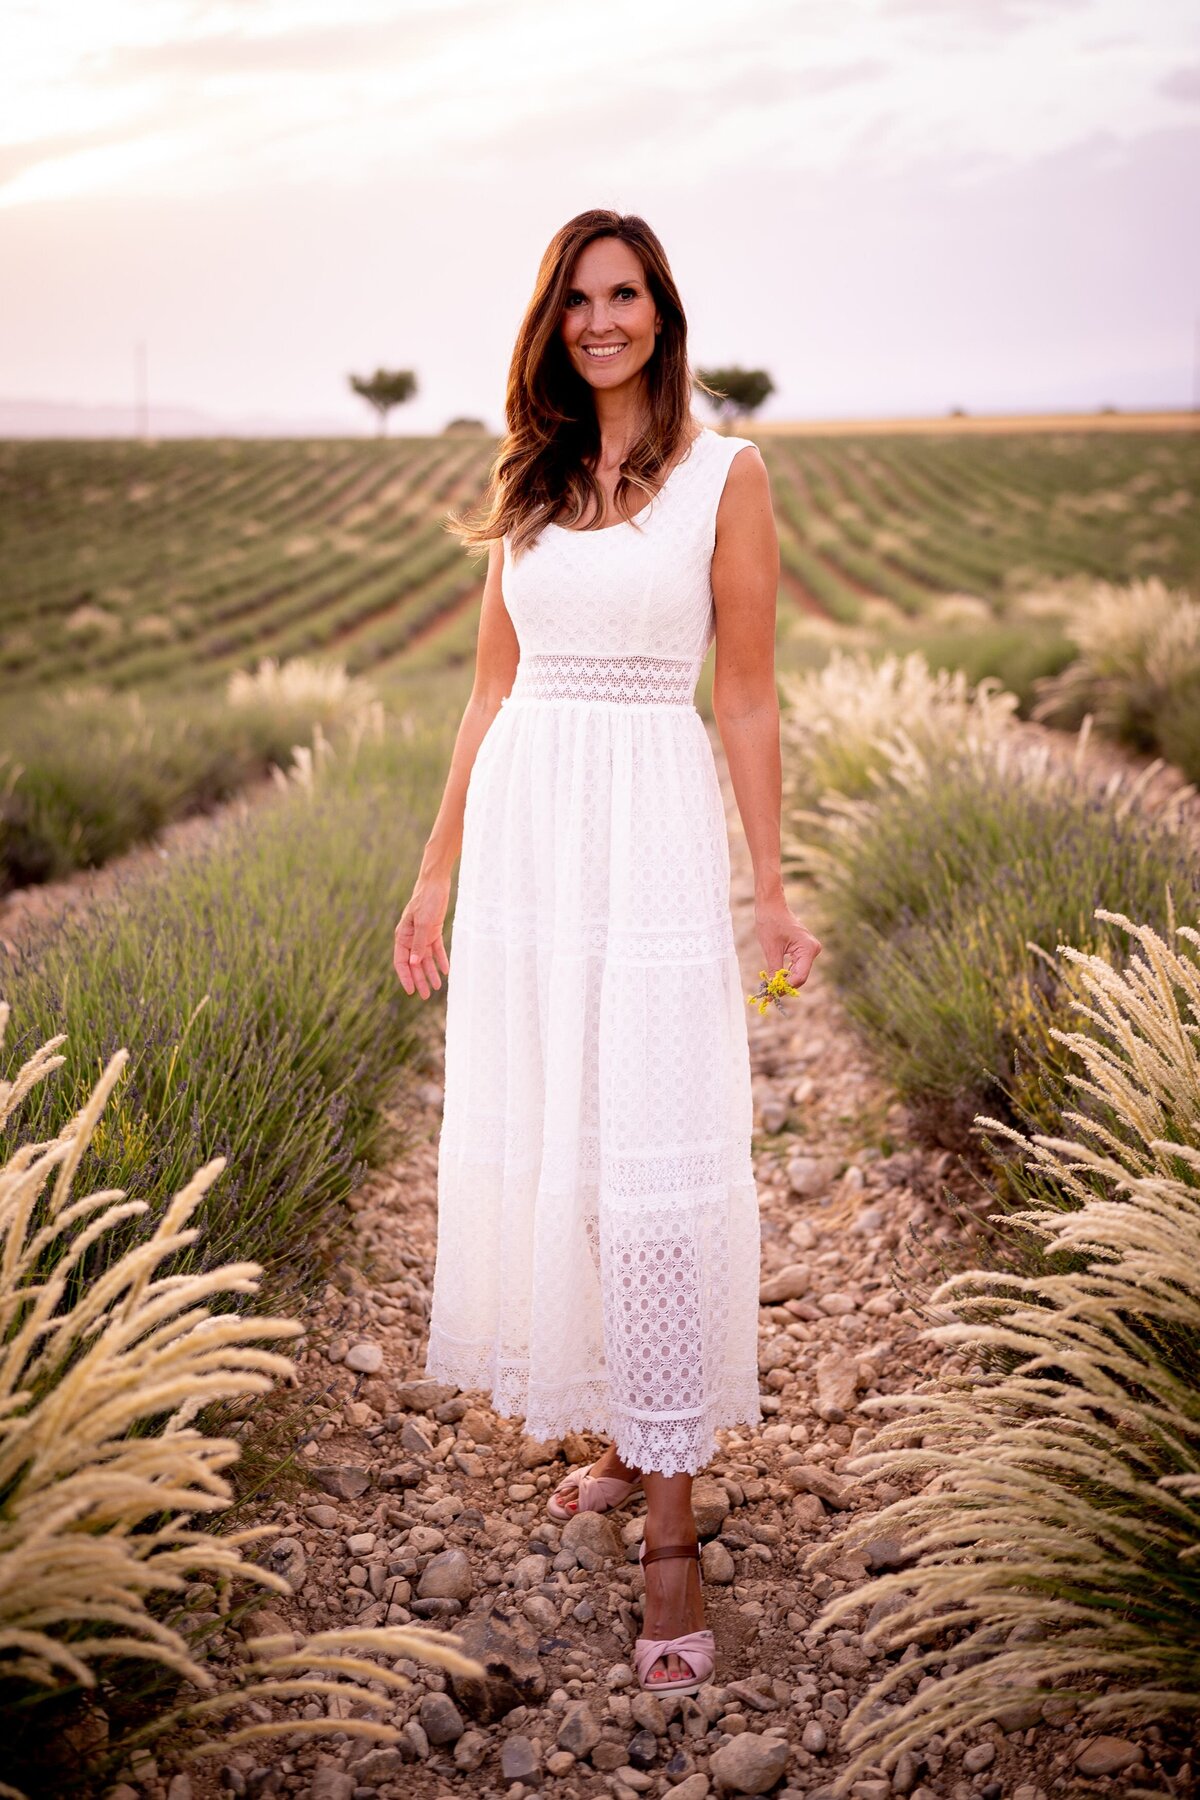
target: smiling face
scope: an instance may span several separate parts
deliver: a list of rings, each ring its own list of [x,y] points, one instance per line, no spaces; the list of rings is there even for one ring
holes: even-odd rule
[[[561,337],[574,369],[594,389],[611,390],[637,378],[653,354],[662,324],[638,254],[620,239],[607,236],[593,240],[579,253],[562,309]]]

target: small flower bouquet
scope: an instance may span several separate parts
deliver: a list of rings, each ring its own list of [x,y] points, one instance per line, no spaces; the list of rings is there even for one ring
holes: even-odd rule
[[[795,997],[800,991],[789,982],[787,969],[781,966],[769,978],[765,969],[759,970],[760,986],[756,991],[747,995],[747,1003],[757,1006],[760,1016],[765,1015],[770,1004],[781,1005],[784,997]]]

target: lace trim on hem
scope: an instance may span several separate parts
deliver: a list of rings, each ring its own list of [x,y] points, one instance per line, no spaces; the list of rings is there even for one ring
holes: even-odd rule
[[[609,1437],[624,1463],[653,1473],[698,1475],[720,1452],[714,1433],[734,1426],[759,1424],[763,1418],[757,1376],[730,1380],[698,1410],[669,1415],[643,1414],[613,1403],[604,1377],[588,1378],[551,1387],[543,1399],[532,1389],[519,1359],[497,1359],[494,1347],[451,1339],[437,1328],[431,1334],[423,1373],[430,1378],[489,1395],[493,1409],[503,1417],[524,1419],[527,1434],[539,1443],[585,1431]]]

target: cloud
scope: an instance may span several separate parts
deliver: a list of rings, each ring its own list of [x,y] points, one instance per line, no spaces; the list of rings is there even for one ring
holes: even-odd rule
[[[123,45],[110,51],[89,53],[77,65],[78,76],[89,83],[119,85],[155,77],[184,77],[199,80],[236,76],[327,75],[379,68],[382,64],[401,60],[409,62],[442,48],[461,33],[498,18],[496,0],[469,0],[461,5],[442,4],[392,19],[344,23],[256,34],[239,31],[212,32],[189,38],[172,37],[156,42]]]
[[[1048,13],[1087,10],[1092,0],[965,0],[919,0],[881,0],[884,16],[907,17],[922,20],[940,20],[965,35],[973,30],[1000,33],[1020,31],[1043,22]]]
[[[1158,84],[1158,92],[1171,99],[1187,103],[1200,103],[1200,62],[1170,71]]]

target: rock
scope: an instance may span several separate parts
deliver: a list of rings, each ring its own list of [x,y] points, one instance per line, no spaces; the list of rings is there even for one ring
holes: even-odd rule
[[[378,1372],[383,1366],[383,1351],[379,1345],[371,1342],[360,1342],[351,1346],[345,1355],[344,1362],[346,1367],[356,1372],[370,1375]]]
[[[922,1758],[918,1761],[918,1756],[911,1751],[903,1750],[898,1758],[891,1774],[891,1783],[893,1795],[908,1796],[916,1786],[921,1768],[925,1765]]]
[[[741,1733],[713,1753],[710,1762],[710,1770],[719,1792],[737,1795],[757,1795],[767,1793],[782,1776],[788,1760],[789,1748],[786,1740],[746,1731]]]
[[[395,1404],[400,1411],[423,1412],[429,1411],[455,1397],[458,1391],[456,1387],[428,1379],[422,1379],[400,1384],[395,1391]]]
[[[609,1689],[615,1691],[631,1685],[634,1680],[634,1672],[628,1664],[620,1663],[611,1667],[606,1673],[605,1682]]]
[[[316,1504],[305,1509],[305,1516],[310,1522],[323,1530],[335,1528],[339,1522],[339,1515],[336,1509],[330,1506],[322,1504]]]
[[[861,1554],[869,1571],[876,1573],[900,1568],[908,1560],[902,1539],[894,1536],[885,1535],[868,1541],[861,1546]]]
[[[806,1265],[796,1263],[787,1266],[772,1276],[766,1278],[760,1285],[760,1304],[778,1304],[790,1300],[803,1298],[810,1288],[811,1278]]]
[[[773,1694],[764,1692],[762,1685],[748,1680],[741,1680],[727,1684],[726,1691],[729,1696],[755,1711],[764,1712],[772,1712],[778,1710],[778,1704]]]
[[[517,1733],[506,1740],[501,1749],[501,1775],[505,1782],[522,1782],[536,1786],[541,1780],[541,1765],[539,1756],[530,1739]]]
[[[253,1639],[279,1636],[296,1637],[292,1627],[281,1613],[269,1606],[263,1606],[241,1619],[238,1629],[246,1643]]]
[[[622,1546],[617,1527],[609,1515],[592,1511],[575,1514],[562,1528],[561,1547],[572,1551],[585,1569],[595,1570],[602,1561],[622,1556]]]
[[[728,1585],[734,1580],[735,1574],[734,1560],[728,1549],[717,1540],[713,1539],[703,1545],[701,1557],[702,1576],[705,1581],[719,1585]]]
[[[814,1530],[823,1523],[826,1516],[822,1503],[817,1496],[810,1494],[797,1494],[792,1505],[792,1516],[798,1527],[804,1530]]]
[[[426,1456],[432,1451],[432,1441],[414,1420],[406,1418],[399,1435],[400,1448],[414,1455]]]
[[[662,1737],[667,1731],[667,1722],[666,1713],[662,1702],[654,1695],[639,1690],[632,1697],[630,1708],[631,1715],[636,1724],[643,1730],[651,1732],[655,1737]]]
[[[863,1650],[852,1644],[839,1643],[833,1645],[828,1657],[829,1665],[835,1673],[844,1677],[858,1678],[865,1674],[870,1666],[870,1660]]]
[[[893,1790],[890,1780],[885,1778],[868,1778],[855,1782],[850,1791],[854,1800],[889,1800]]]
[[[796,1492],[813,1495],[836,1509],[847,1509],[851,1504],[846,1483],[830,1471],[816,1464],[798,1464],[786,1468],[782,1471],[784,1482]]]
[[[377,1540],[375,1534],[370,1532],[352,1534],[346,1538],[346,1547],[350,1554],[356,1558],[368,1556],[375,1546]]]
[[[561,1749],[571,1752],[577,1760],[585,1759],[600,1740],[600,1727],[585,1702],[577,1701],[566,1708],[557,1733],[556,1742]]]
[[[312,1472],[319,1486],[327,1493],[336,1498],[347,1501],[359,1498],[370,1487],[370,1478],[366,1469],[355,1465],[345,1465],[332,1467],[315,1468]]]
[[[858,1388],[858,1373],[855,1365],[842,1352],[834,1352],[819,1358],[816,1365],[816,1380],[818,1397],[823,1403],[839,1408],[844,1412],[853,1409]]]
[[[346,1771],[337,1767],[326,1766],[315,1769],[309,1791],[309,1800],[352,1800],[355,1783],[354,1777]]]
[[[539,1631],[551,1633],[559,1623],[559,1609],[550,1599],[541,1594],[529,1594],[522,1604],[522,1613]]]
[[[798,1156],[789,1160],[785,1170],[790,1190],[803,1198],[813,1198],[826,1192],[836,1177],[838,1166],[836,1159]]]
[[[788,1108],[785,1102],[776,1097],[763,1099],[760,1109],[760,1118],[763,1131],[769,1135],[774,1135],[783,1130],[787,1120]]]
[[[818,1297],[816,1303],[819,1309],[828,1316],[844,1316],[856,1312],[859,1306],[859,1298],[850,1293],[841,1291],[830,1291]]]
[[[1084,1743],[1076,1754],[1075,1767],[1078,1774],[1089,1777],[1096,1777],[1118,1773],[1130,1768],[1141,1759],[1139,1747],[1129,1741],[1109,1736],[1102,1736]]]
[[[303,1546],[298,1539],[280,1536],[267,1545],[260,1559],[262,1565],[286,1580],[292,1593],[297,1593],[304,1583],[307,1571],[307,1558]]]
[[[963,1767],[965,1772],[972,1775],[979,1773],[990,1767],[995,1757],[995,1745],[987,1740],[967,1748],[963,1756]]]
[[[544,1466],[557,1460],[561,1447],[561,1441],[557,1439],[541,1442],[525,1436],[521,1442],[518,1455],[518,1462],[523,1469],[530,1470]]]
[[[602,1738],[593,1751],[591,1757],[592,1765],[599,1773],[611,1774],[625,1765],[625,1749],[621,1744]]]
[[[352,1770],[356,1786],[373,1785],[398,1775],[405,1763],[405,1757],[394,1745],[366,1747],[364,1754],[353,1763]]]
[[[172,1777],[167,1790],[167,1800],[193,1800],[193,1789],[191,1779],[186,1773],[180,1772]]]
[[[672,1789],[672,1800],[708,1800],[711,1790],[707,1776],[701,1772],[696,1772],[689,1775]]]
[[[809,1752],[819,1754],[827,1748],[827,1734],[824,1728],[818,1721],[811,1719],[805,1724],[801,1737],[802,1747]]]
[[[480,1766],[488,1753],[490,1746],[489,1740],[485,1733],[474,1728],[468,1728],[456,1743],[453,1755],[456,1767],[467,1772],[472,1772]]]
[[[791,1367],[798,1347],[794,1340],[781,1334],[772,1337],[765,1338],[760,1344],[758,1351],[758,1368],[760,1373],[767,1374],[773,1369]]]
[[[693,1481],[692,1496],[692,1509],[699,1538],[706,1539],[714,1537],[720,1532],[730,1512],[730,1499],[725,1487],[711,1476],[700,1475]]]
[[[495,1427],[492,1418],[481,1410],[474,1407],[464,1412],[461,1423],[468,1436],[477,1444],[492,1444],[495,1436]]]
[[[418,1712],[419,1721],[432,1745],[439,1746],[455,1743],[465,1730],[465,1722],[458,1708],[450,1696],[443,1692],[431,1692],[422,1697]]]
[[[500,1719],[518,1705],[540,1699],[545,1691],[545,1677],[537,1654],[536,1640],[519,1633],[492,1615],[471,1614],[456,1631],[461,1653],[483,1665],[483,1676],[451,1672],[450,1679],[454,1697],[470,1716],[484,1725]]]
[[[653,1732],[642,1729],[630,1741],[626,1750],[629,1767],[644,1773],[653,1767],[658,1758],[658,1740]]]
[[[471,1596],[474,1584],[470,1563],[465,1553],[458,1549],[448,1549],[432,1557],[422,1573],[416,1590],[420,1599],[450,1599],[465,1603]]]

